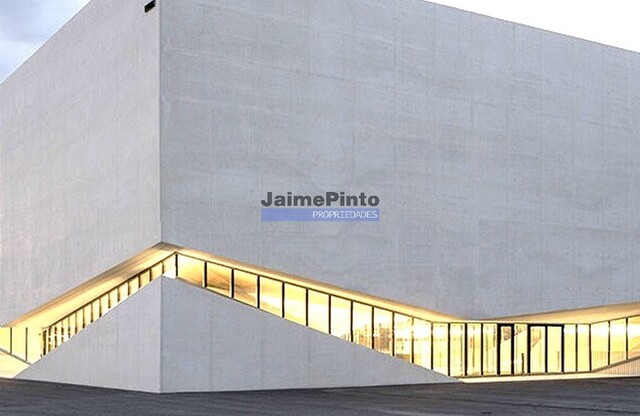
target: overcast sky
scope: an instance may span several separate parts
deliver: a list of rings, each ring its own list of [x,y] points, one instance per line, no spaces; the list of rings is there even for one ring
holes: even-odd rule
[[[87,0],[0,0],[0,83],[25,60],[34,53],[41,44],[45,41],[84,5],[89,2]]]
[[[628,49],[640,52],[640,0],[434,0],[433,2],[444,4],[492,16]],[[0,0],[0,83],[88,1],[89,0]]]

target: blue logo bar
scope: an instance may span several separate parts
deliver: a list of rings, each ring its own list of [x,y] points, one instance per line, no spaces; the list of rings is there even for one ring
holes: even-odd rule
[[[379,221],[380,214],[378,208],[338,208],[334,209],[328,208],[261,208],[261,218],[263,222],[281,222],[285,221],[300,222],[310,221],[313,222],[323,221],[336,222],[374,222]]]

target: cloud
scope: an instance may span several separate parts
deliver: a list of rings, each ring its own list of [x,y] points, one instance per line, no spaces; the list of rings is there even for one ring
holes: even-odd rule
[[[54,33],[82,7],[90,0],[0,0],[0,83],[23,62],[30,56]]]

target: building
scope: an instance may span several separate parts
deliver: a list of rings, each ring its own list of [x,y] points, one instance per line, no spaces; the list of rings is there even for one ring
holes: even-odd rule
[[[451,381],[455,378],[595,372],[633,372],[640,347],[640,210],[640,146],[635,144],[640,132],[640,58],[639,54],[417,0],[156,0],[93,0],[0,87],[0,323],[0,346],[6,374],[19,377],[151,391],[183,391],[341,386]],[[336,213],[332,218],[305,218],[315,211]],[[266,205],[280,194],[283,206]]]

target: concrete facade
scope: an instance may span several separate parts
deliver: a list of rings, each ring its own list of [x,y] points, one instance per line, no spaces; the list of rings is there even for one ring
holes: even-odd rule
[[[94,0],[0,87],[0,322],[7,322],[113,266],[162,241],[459,316],[479,318],[593,306],[638,300],[640,260],[640,149],[634,142],[640,132],[640,55],[417,0],[246,0],[159,0],[156,9],[144,14],[145,1]],[[260,202],[268,192],[313,194],[336,191],[379,195],[382,219],[376,223],[261,223]]]
[[[177,392],[258,390],[436,383],[455,382],[451,378],[285,320],[178,280],[163,277],[154,281],[83,331],[21,373],[18,378],[162,393]]]
[[[625,51],[417,0],[225,1],[164,0],[161,5],[161,196],[162,238],[166,241],[463,317],[484,318],[634,301],[640,296],[640,213],[640,148],[635,142],[640,132],[640,55]],[[259,202],[268,192],[318,195],[330,190],[380,195],[380,223],[261,223]]]
[[[140,13],[141,2],[124,0],[97,0],[89,4],[0,86],[0,326],[64,293],[100,273],[126,260],[160,241],[159,202],[159,150],[158,49],[159,15]]]

